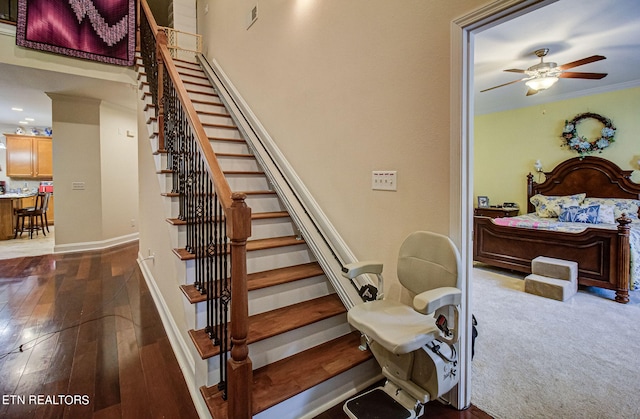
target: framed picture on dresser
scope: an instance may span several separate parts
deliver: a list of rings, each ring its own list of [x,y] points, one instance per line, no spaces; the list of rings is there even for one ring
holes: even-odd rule
[[[486,196],[479,196],[477,197],[478,203],[478,208],[488,208],[489,206],[489,198]]]

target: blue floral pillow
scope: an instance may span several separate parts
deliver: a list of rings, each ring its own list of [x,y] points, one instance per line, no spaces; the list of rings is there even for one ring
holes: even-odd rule
[[[585,205],[610,205],[614,207],[614,219],[620,218],[624,212],[631,220],[638,220],[638,213],[640,206],[640,200],[632,199],[606,198],[587,198],[583,201]]]
[[[573,222],[588,223],[597,224],[598,222],[599,205],[591,205],[589,206],[571,206],[562,208],[558,217],[558,221],[563,222]]]
[[[530,198],[530,202],[535,206],[537,216],[545,218],[553,218],[558,217],[562,206],[568,207],[569,206],[575,206],[580,205],[585,198],[586,194],[583,193],[566,196],[546,196],[539,194],[537,194]]]

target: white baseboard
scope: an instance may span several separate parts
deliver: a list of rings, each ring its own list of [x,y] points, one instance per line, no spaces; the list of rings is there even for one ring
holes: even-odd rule
[[[144,278],[162,321],[165,330],[183,375],[196,409],[201,418],[210,418],[211,416],[203,398],[200,393],[195,376],[195,362],[189,350],[187,343],[183,338],[160,291],[157,286],[155,279],[151,271],[148,269],[146,261],[151,259],[139,253],[137,260]]]
[[[102,250],[112,247],[136,241],[140,238],[138,232],[126,235],[100,241],[85,242],[65,244],[55,245],[54,248],[54,253],[65,253],[89,251]]]

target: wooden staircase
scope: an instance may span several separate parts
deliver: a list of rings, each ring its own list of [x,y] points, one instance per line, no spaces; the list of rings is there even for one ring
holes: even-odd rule
[[[378,378],[379,370],[368,351],[359,351],[359,334],[351,329],[346,320],[346,310],[275,192],[271,188],[267,178],[199,64],[176,60],[175,64],[205,130],[214,153],[233,192],[245,193],[247,205],[252,208],[251,226],[253,234],[247,244],[247,263],[249,299],[249,353],[253,366],[252,410],[255,417],[303,417],[308,410],[331,402],[336,390],[351,391]],[[166,220],[176,231],[177,243],[170,244],[175,255],[187,265],[185,283],[180,288],[186,299],[196,307],[195,328],[188,333],[201,358],[208,361],[207,383],[200,390],[212,417],[227,418],[226,405],[217,386],[221,376],[215,359],[220,347],[214,346],[204,329],[204,306],[206,298],[193,285],[189,267],[195,256],[184,248],[186,223],[177,217],[175,201],[180,197],[170,191],[172,171],[163,169],[167,151],[158,146],[157,122],[145,73],[140,61],[138,78],[148,126],[159,179],[167,186],[164,196],[173,203]],[[318,401],[309,404],[308,399]]]

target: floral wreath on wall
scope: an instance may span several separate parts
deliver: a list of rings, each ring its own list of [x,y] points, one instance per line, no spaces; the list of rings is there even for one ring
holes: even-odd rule
[[[610,146],[615,140],[614,138],[616,129],[611,120],[598,114],[588,112],[580,114],[569,121],[565,121],[565,125],[563,130],[562,137],[565,142],[564,146],[576,151],[582,155],[594,152],[600,152]],[[601,136],[590,142],[586,137],[582,136],[577,133],[577,127],[578,123],[585,119],[589,118],[599,120],[604,126],[601,131]]]

